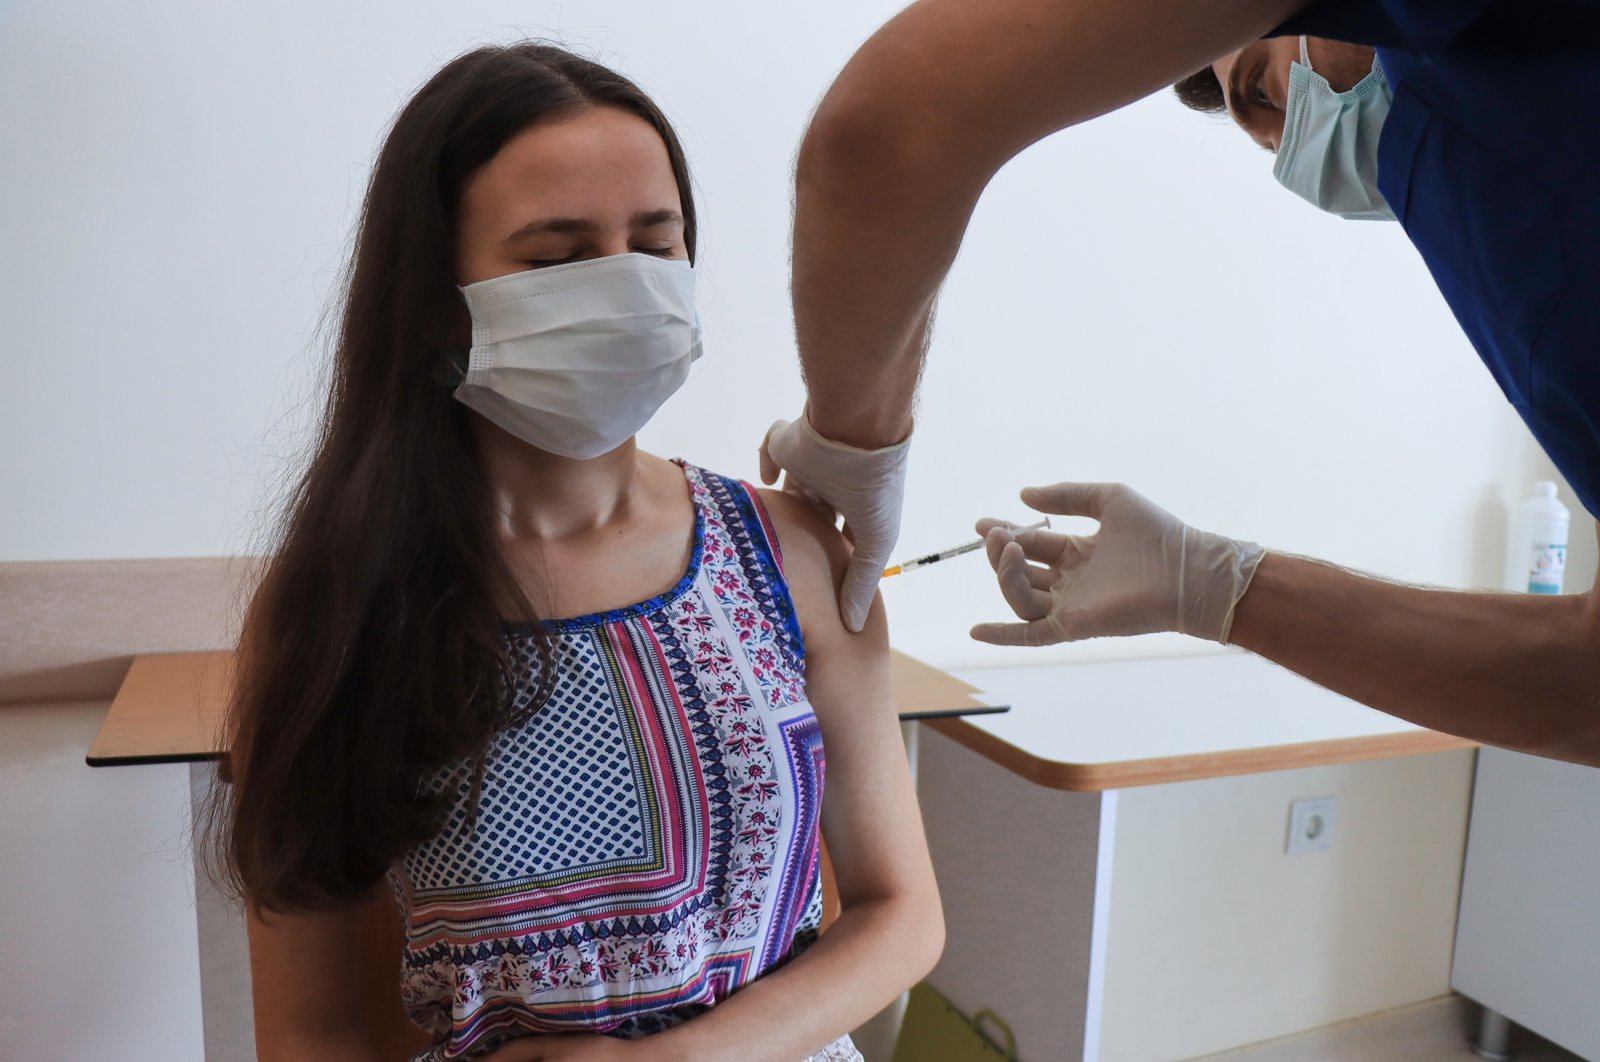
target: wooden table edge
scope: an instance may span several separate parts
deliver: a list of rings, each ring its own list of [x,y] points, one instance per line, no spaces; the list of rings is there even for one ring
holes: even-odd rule
[[[220,762],[225,758],[222,752],[210,753],[186,753],[97,756],[92,754],[85,754],[85,764],[90,767],[108,767],[150,765],[173,763],[191,763]]]
[[[1320,766],[1335,765],[1480,747],[1477,742],[1429,730],[1422,730],[1101,763],[1070,763],[1039,758],[961,719],[928,720],[924,725],[1039,786],[1061,790],[1090,792]]]
[[[135,653],[84,760],[89,767],[219,761],[226,757],[214,738],[223,713],[222,693],[213,683],[231,668],[234,649]],[[975,698],[975,687],[898,649],[891,649],[891,667],[895,676],[897,696],[909,692],[906,702],[934,707],[911,707],[897,713],[903,723],[976,714],[993,714],[1010,710],[1007,706],[987,704]],[[131,725],[170,724],[181,715],[185,720],[176,733],[170,731],[136,751],[139,742],[130,741],[126,732]],[[208,688],[202,678],[213,682]]]

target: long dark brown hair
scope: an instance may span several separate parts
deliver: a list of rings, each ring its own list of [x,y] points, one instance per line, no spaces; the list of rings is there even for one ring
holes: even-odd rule
[[[441,360],[469,346],[470,321],[457,286],[457,207],[465,184],[509,139],[535,123],[595,106],[617,107],[650,122],[664,140],[680,192],[688,256],[695,258],[696,228],[689,175],[680,143],[661,111],[635,84],[609,69],[548,44],[529,42],[475,49],[441,68],[399,112],[376,160],[346,271],[327,410],[308,469],[290,496],[264,574],[245,613],[226,737],[229,752],[209,823],[214,873],[259,910],[314,910],[341,906],[365,896],[396,857],[441,828],[446,798],[421,796],[425,776],[466,756],[473,761],[471,808],[476,806],[487,748],[498,728],[520,722],[543,698],[513,719],[504,696],[510,677],[500,620],[535,617],[497,545],[488,492],[464,407],[437,378]],[[551,660],[548,639],[540,642],[542,664]]]

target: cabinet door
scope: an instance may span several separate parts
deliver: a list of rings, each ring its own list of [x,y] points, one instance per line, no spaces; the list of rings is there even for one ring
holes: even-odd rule
[[[1600,883],[1600,770],[1486,747],[1479,754],[1452,974],[1452,988],[1585,1058],[1600,1058]]]

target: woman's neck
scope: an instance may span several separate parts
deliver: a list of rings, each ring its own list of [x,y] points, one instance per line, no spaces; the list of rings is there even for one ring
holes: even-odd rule
[[[643,502],[647,483],[636,445],[632,439],[601,457],[585,460],[567,458],[535,448],[481,418],[474,418],[474,429],[491,496],[497,532],[504,538],[540,542],[556,542],[589,534],[625,519]]]

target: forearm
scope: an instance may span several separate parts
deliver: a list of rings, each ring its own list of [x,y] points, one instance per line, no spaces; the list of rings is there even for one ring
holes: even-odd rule
[[[807,951],[774,973],[761,977],[698,1018],[650,1039],[650,1057],[675,1062],[798,1062],[875,1015],[931,969],[943,947],[942,920],[935,895],[924,901],[911,898],[860,903],[849,907]]]
[[[1388,583],[1304,558],[1270,553],[1264,558],[1236,611],[1230,640],[1352,699],[1423,726],[1485,743],[1600,766],[1600,594],[1547,596],[1434,590]]]
[[[913,176],[916,166],[908,150],[895,151],[862,129],[851,130],[859,115],[839,116],[841,89],[862,59],[859,54],[830,94],[804,141],[797,162],[792,291],[797,342],[808,395],[808,419],[823,437],[871,450],[894,444],[909,435],[917,384],[922,370],[934,300],[958,248],[975,199]]]
[[[912,7],[887,23],[853,56],[821,102],[797,156],[792,285],[797,342],[807,386],[809,420],[824,437],[869,449],[903,440],[910,431],[913,405],[937,292],[957,253],[975,202],[999,163],[978,166],[969,158],[937,166],[949,128],[907,88],[917,64],[914,52],[938,31],[928,26],[924,8]]]

